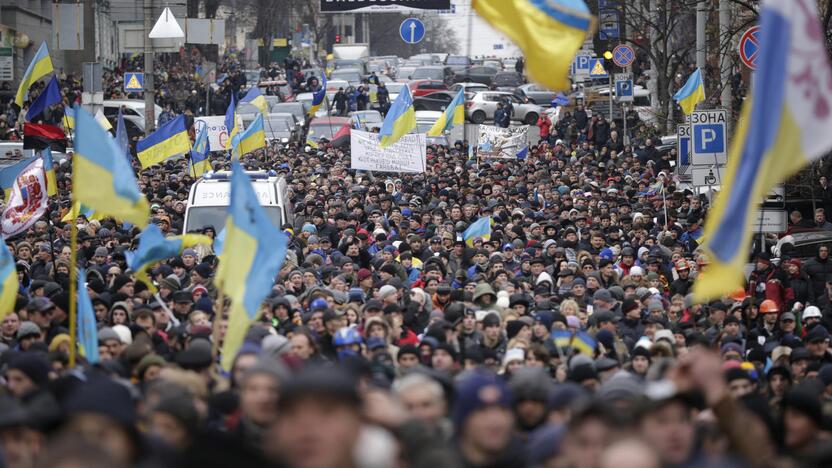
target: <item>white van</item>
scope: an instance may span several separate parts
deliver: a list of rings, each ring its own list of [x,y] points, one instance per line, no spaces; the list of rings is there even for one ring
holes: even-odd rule
[[[230,201],[230,180],[231,174],[228,170],[218,172],[208,172],[191,186],[184,221],[183,229],[185,233],[201,229],[206,226],[213,226],[216,232],[220,232],[225,225],[227,211]],[[293,208],[288,196],[288,186],[285,179],[272,171],[247,171],[247,175],[252,179],[252,185],[261,203],[275,227],[280,228],[285,224],[293,225]]]

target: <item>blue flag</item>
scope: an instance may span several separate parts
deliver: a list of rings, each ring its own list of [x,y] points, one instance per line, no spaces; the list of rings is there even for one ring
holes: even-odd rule
[[[61,103],[62,100],[57,79],[54,75],[46,87],[31,105],[26,115],[26,120],[31,121],[50,106]]]
[[[78,272],[77,299],[77,335],[80,352],[84,356],[90,364],[95,364],[99,362],[99,357],[97,327],[95,315],[89,294],[86,285],[86,271],[79,268]]]

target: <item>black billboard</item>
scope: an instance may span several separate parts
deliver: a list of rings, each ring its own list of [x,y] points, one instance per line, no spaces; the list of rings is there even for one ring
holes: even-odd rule
[[[430,10],[451,10],[450,0],[320,0],[321,12],[326,13],[355,12],[387,12],[408,11],[409,9]]]

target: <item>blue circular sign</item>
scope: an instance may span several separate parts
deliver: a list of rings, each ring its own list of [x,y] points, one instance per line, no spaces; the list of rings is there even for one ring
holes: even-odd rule
[[[613,62],[618,66],[623,68],[628,66],[634,62],[635,58],[635,53],[632,47],[625,44],[621,44],[616,47],[613,51]]]
[[[412,44],[416,44],[422,41],[425,36],[425,26],[423,22],[416,18],[408,18],[401,23],[400,30],[400,36],[405,43]]]
[[[759,54],[759,26],[755,25],[748,29],[742,36],[740,40],[739,47],[740,58],[745,65],[752,70],[755,70]]]

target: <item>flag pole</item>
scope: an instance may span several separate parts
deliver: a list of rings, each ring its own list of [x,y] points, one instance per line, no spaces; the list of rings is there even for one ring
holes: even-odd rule
[[[69,352],[69,368],[75,368],[77,349],[77,255],[77,240],[78,230],[76,222],[73,218],[71,221],[71,233],[70,274],[69,289],[70,287],[69,320],[70,343]],[[73,204],[74,202],[72,195],[70,198]]]
[[[218,367],[217,369],[219,352],[220,351],[219,344],[220,339],[219,332],[219,325],[225,310],[225,299],[223,289],[218,286],[217,293],[217,304],[215,308],[215,312],[212,324],[212,354],[211,352],[212,360],[212,373],[219,374]]]

